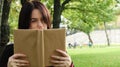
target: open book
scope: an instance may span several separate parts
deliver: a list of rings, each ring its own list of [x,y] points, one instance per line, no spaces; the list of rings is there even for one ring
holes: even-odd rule
[[[40,30],[34,30],[26,29],[28,30],[22,29],[18,29],[20,30],[15,30],[14,33],[14,52],[17,53],[22,53],[26,55],[27,55],[28,58],[26,59],[30,61],[30,65],[32,65],[29,67],[43,67],[52,66],[52,64],[50,62],[51,57],[49,56],[54,55],[59,55],[61,54],[57,54],[55,50],[58,49],[64,50],[65,52],[65,29],[56,29]]]

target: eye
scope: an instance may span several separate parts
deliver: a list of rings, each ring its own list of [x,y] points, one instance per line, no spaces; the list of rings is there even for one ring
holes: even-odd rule
[[[31,22],[37,22],[37,19],[33,19],[32,17]]]

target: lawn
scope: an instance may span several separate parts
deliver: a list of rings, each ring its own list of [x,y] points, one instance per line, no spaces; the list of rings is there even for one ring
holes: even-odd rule
[[[74,48],[70,49],[67,49],[68,52],[71,56],[74,63],[75,67],[120,67],[120,46],[113,46],[109,47],[96,47],[92,48],[94,47],[90,48],[86,47],[73,49]]]

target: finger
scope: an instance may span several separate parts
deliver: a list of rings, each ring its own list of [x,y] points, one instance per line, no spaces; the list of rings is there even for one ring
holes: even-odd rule
[[[54,64],[64,64],[65,61],[63,61],[51,60],[50,62]]]
[[[50,56],[54,59],[63,61],[67,60],[65,61],[69,61],[69,58],[67,57],[63,57],[52,55],[54,56]]]
[[[13,66],[22,67],[29,66],[30,65],[28,61],[24,60],[20,60],[16,59],[18,60],[14,59],[9,63]]]
[[[68,57],[69,56],[65,51],[58,49],[55,50],[60,53],[61,54],[63,55],[61,56]]]
[[[26,64],[29,64],[29,61],[25,60],[14,60],[14,63]]]
[[[28,64],[24,64],[16,63],[15,65],[18,67],[26,67],[30,65]]]
[[[16,59],[19,58],[24,58],[28,57],[24,54],[15,54],[11,57]]]

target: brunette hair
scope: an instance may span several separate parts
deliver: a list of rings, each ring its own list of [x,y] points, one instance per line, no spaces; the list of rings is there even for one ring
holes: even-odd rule
[[[32,11],[35,9],[38,9],[42,15],[42,18],[45,24],[46,23],[47,24],[47,28],[50,29],[51,27],[50,13],[49,12],[45,5],[38,1],[31,1],[27,2],[22,6],[19,17],[18,29],[29,29],[31,18]]]

